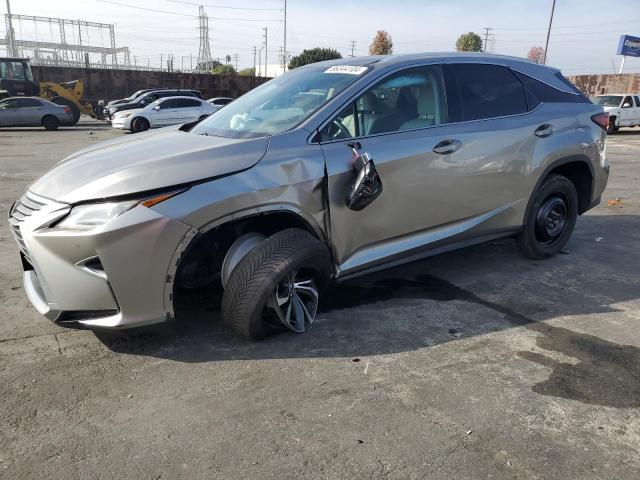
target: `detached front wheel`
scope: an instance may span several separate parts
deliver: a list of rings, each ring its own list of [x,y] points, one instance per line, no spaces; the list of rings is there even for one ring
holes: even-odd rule
[[[265,239],[248,252],[232,271],[226,284],[222,302],[222,317],[237,333],[246,338],[256,340],[287,328],[298,333],[304,332],[315,320],[321,289],[326,285],[330,270],[330,255],[325,245],[306,231],[299,229],[287,229]]]

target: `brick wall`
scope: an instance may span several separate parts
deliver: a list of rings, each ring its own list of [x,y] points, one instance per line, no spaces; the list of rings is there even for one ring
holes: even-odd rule
[[[590,75],[568,76],[566,78],[576,85],[585,95],[590,96],[611,93],[640,93],[640,74],[624,74],[620,75],[608,74],[602,74],[600,75]]]
[[[140,89],[153,88],[184,88],[201,90],[205,99],[218,96],[237,97],[269,79],[263,78],[201,74],[130,70],[91,69],[41,66],[32,66],[33,73],[36,81],[49,81],[61,83],[78,79],[83,80],[85,89],[84,98],[88,100],[111,100],[125,97]]]

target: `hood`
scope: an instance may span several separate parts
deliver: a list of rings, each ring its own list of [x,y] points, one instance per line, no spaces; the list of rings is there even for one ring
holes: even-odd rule
[[[129,135],[84,149],[66,158],[28,187],[33,193],[61,202],[72,203],[138,193],[198,181],[247,169],[257,163],[264,155],[268,147],[269,138],[247,139],[230,139],[192,134],[178,130],[177,126],[141,134]]]
[[[602,107],[606,113],[612,111],[620,109],[618,108],[620,107],[610,106],[604,106]]]

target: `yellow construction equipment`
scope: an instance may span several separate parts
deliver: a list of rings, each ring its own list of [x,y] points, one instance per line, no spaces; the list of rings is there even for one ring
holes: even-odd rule
[[[84,102],[82,98],[84,90],[84,85],[82,80],[76,80],[60,84],[52,82],[40,82],[40,97],[48,100],[60,105],[65,105],[70,107],[73,114],[73,124],[77,123],[81,114],[87,115],[93,118],[99,118],[90,102]]]

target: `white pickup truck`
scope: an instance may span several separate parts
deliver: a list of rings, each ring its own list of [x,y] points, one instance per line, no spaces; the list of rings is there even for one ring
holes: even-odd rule
[[[610,134],[617,132],[620,127],[627,127],[640,126],[640,95],[631,93],[621,93],[619,94],[613,94],[599,95],[592,98],[593,103],[600,105],[609,113],[609,124],[606,132]]]

